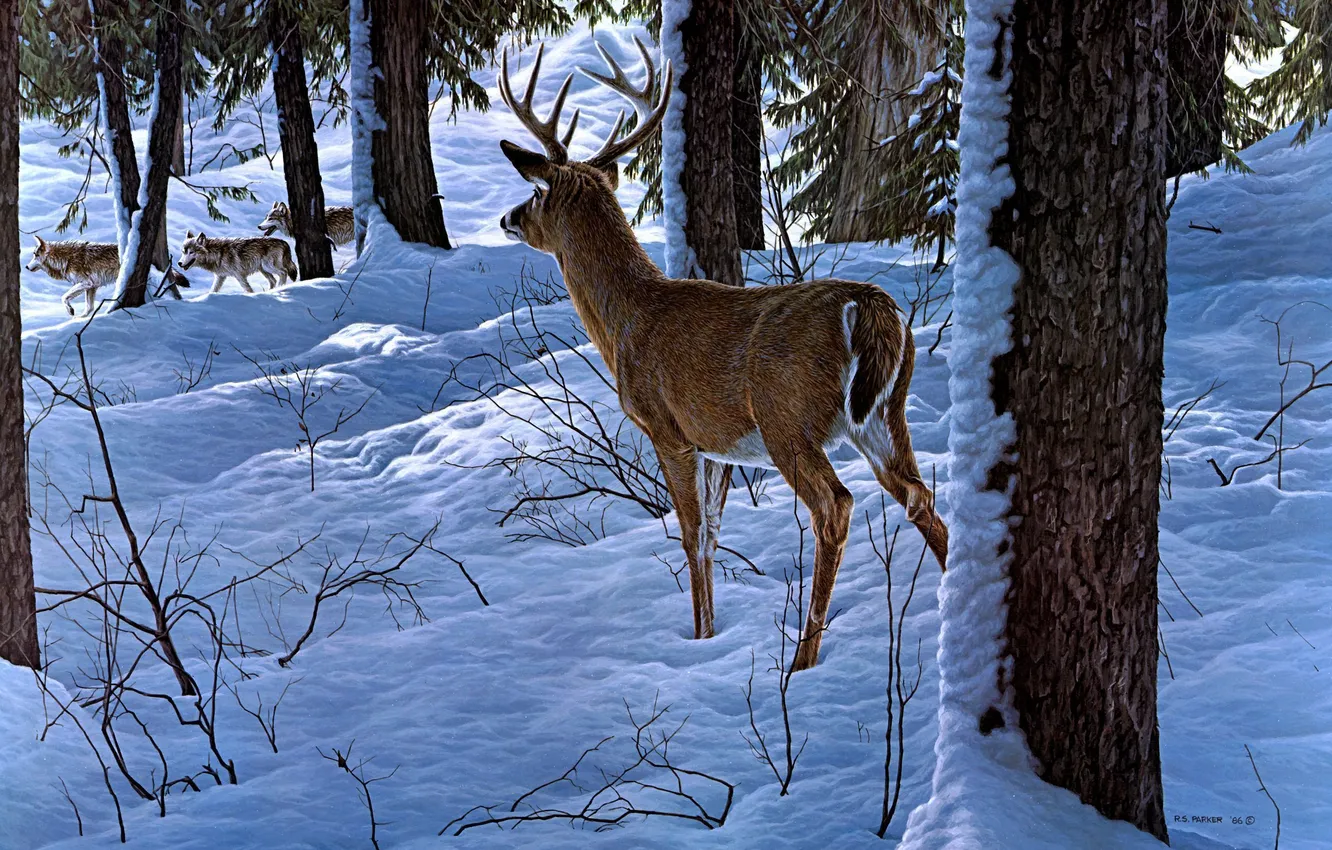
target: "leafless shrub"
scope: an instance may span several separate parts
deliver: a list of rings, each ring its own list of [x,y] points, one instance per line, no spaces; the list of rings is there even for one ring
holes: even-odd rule
[[[1252,769],[1259,784],[1258,790],[1262,792],[1273,806],[1276,813],[1276,824],[1274,842],[1274,850],[1279,850],[1279,846],[1281,823],[1281,811],[1279,806],[1266,786],[1262,779],[1251,751],[1246,743],[1245,748],[1246,754],[1250,761]]]
[[[1165,453],[1165,446],[1182,425],[1188,415],[1192,412],[1215,391],[1225,386],[1224,382],[1213,379],[1208,388],[1199,394],[1179,405],[1163,426],[1162,473],[1161,488],[1162,494],[1168,499],[1173,498],[1173,477],[1170,459]]]
[[[651,448],[617,408],[586,396],[573,387],[573,372],[585,371],[613,392],[613,383],[599,363],[580,347],[588,342],[574,326],[564,335],[541,327],[536,302],[522,294],[522,283],[510,296],[515,321],[498,325],[499,343],[496,353],[482,352],[456,362],[437,391],[429,409],[434,410],[446,393],[458,396],[442,407],[483,399],[504,414],[528,426],[538,438],[506,437],[511,452],[486,464],[506,471],[518,484],[509,507],[497,510],[501,527],[513,522],[526,528],[509,534],[512,540],[544,539],[576,547],[604,537],[604,514],[615,501],[633,504],[653,518],[663,518],[671,509],[669,495]],[[511,397],[536,404],[537,414],[523,413],[508,403]]]
[[[1275,460],[1279,460],[1284,454],[1300,448],[1309,442],[1308,438],[1293,446],[1283,446],[1278,435],[1267,435],[1272,442],[1273,450],[1264,457],[1258,460],[1242,463],[1233,466],[1227,474],[1214,458],[1208,457],[1208,462],[1220,478],[1222,486],[1229,486],[1235,479],[1235,475],[1242,469],[1262,466]],[[1281,484],[1278,480],[1278,489]]]
[[[751,670],[744,692],[747,707],[750,731],[741,733],[755,758],[761,763],[767,765],[779,784],[779,797],[788,795],[795,768],[808,740],[808,732],[797,743],[790,716],[789,690],[795,670],[794,661],[802,645],[814,636],[804,632],[805,612],[806,567],[804,562],[805,538],[808,527],[800,518],[798,501],[793,495],[793,513],[798,533],[798,548],[792,559],[792,567],[784,576],[786,592],[782,612],[772,618],[779,634],[779,654],[769,656],[772,665],[767,672],[775,674],[781,721],[781,746],[775,756],[769,742],[772,733],[763,731],[758,722],[754,701],[755,656],[751,650]],[[821,631],[826,631],[839,614],[835,611],[828,618]],[[790,637],[789,626],[793,623],[798,632],[795,638]]]
[[[389,779],[397,772],[397,767],[385,775],[367,778],[365,768],[374,757],[362,759],[353,766],[350,761],[351,754],[355,741],[348,745],[345,753],[335,747],[331,749],[331,755],[317,748],[318,752],[324,759],[334,763],[356,781],[358,796],[367,809],[370,822],[370,839],[373,847],[379,850],[380,845],[377,840],[377,830],[379,826],[385,826],[386,822],[378,821],[375,814],[371,789],[372,784]]]
[[[552,272],[548,272],[545,278],[538,278],[534,265],[524,258],[511,288],[505,287],[496,287],[490,294],[497,310],[501,314],[525,311],[529,305],[548,306],[568,300],[569,296],[563,281]]]
[[[909,308],[906,319],[907,327],[923,327],[934,323],[940,313],[950,302],[953,290],[951,284],[947,287],[942,287],[942,278],[948,266],[928,268],[922,262],[914,266],[913,290],[904,294]],[[939,333],[941,338],[942,326]]]
[[[915,680],[908,682],[903,668],[904,640],[903,630],[908,610],[914,597],[926,550],[922,549],[912,574],[906,597],[896,609],[893,597],[892,564],[900,525],[895,527],[890,539],[886,528],[887,516],[886,502],[881,495],[881,538],[876,539],[872,522],[867,511],[865,518],[871,545],[885,572],[889,633],[888,654],[889,660],[886,690],[887,719],[885,733],[884,786],[880,824],[876,832],[881,839],[885,837],[894,818],[900,799],[903,781],[905,742],[905,716],[907,708],[919,689],[923,676],[923,663],[920,638],[917,642]]]
[[[1277,426],[1275,458],[1277,462],[1277,487],[1281,490],[1285,444],[1285,416],[1288,410],[1306,396],[1318,390],[1332,387],[1332,381],[1320,382],[1320,378],[1332,365],[1332,358],[1320,365],[1312,361],[1295,357],[1293,353],[1294,339],[1283,339],[1282,322],[1290,311],[1302,306],[1317,307],[1332,313],[1332,308],[1317,301],[1300,301],[1283,310],[1276,320],[1260,319],[1274,328],[1277,359],[1278,365],[1284,368],[1279,384],[1279,399],[1278,408],[1253,437],[1260,441],[1273,425]],[[1309,369],[1309,378],[1304,386],[1296,389],[1288,396],[1287,385],[1291,376],[1291,369],[1296,366]]]
[[[231,692],[241,710],[255,718],[269,743],[273,753],[278,753],[277,736],[277,713],[281,703],[291,687],[301,681],[300,677],[290,678],[272,704],[265,707],[262,694],[257,688],[254,692],[257,704],[252,708],[246,703],[240,692],[239,687],[227,681],[222,683]]]
[[[315,460],[317,447],[321,441],[338,433],[341,428],[361,413],[378,390],[372,390],[355,408],[340,407],[330,424],[322,412],[321,403],[326,399],[336,395],[342,384],[341,377],[326,382],[320,374],[321,367],[283,361],[270,354],[265,363],[236,349],[258,372],[259,381],[257,387],[263,395],[273,400],[279,407],[290,411],[295,418],[300,435],[297,440],[296,451],[306,453],[308,460],[310,491],[315,491]],[[323,420],[323,431],[316,423],[316,419]]]
[[[446,824],[439,832],[440,836],[451,830],[455,837],[472,828],[490,826],[514,828],[525,823],[564,821],[575,827],[592,827],[597,833],[625,825],[630,819],[660,817],[694,822],[713,830],[725,824],[734,798],[735,785],[710,774],[678,766],[671,759],[670,746],[688,721],[688,716],[668,729],[665,720],[670,706],[659,706],[655,698],[646,719],[637,718],[626,701],[625,709],[634,732],[632,740],[633,751],[619,767],[602,764],[584,767],[584,761],[610,755],[602,749],[616,740],[611,735],[585,750],[565,773],[526,792],[507,805],[476,806]],[[702,799],[705,789],[712,796],[726,792],[720,812]],[[572,799],[543,802],[555,788],[571,789]],[[587,781],[586,775],[594,775],[598,778]]]
[[[345,625],[349,608],[357,589],[377,589],[384,597],[386,604],[385,610],[400,631],[403,627],[399,615],[405,616],[416,626],[429,620],[413,594],[421,585],[422,581],[403,581],[397,574],[433,537],[438,528],[438,522],[425,535],[396,550],[392,547],[405,536],[398,534],[391,535],[377,551],[366,551],[370,531],[368,527],[350,558],[345,559],[326,548],[319,584],[315,591],[307,624],[287,651],[277,659],[280,666],[287,667],[314,633],[326,603],[341,598],[344,604],[337,624],[326,636],[331,637]],[[284,592],[310,592],[298,579],[293,579],[291,587]]]
[[[216,339],[211,339],[205,346],[202,356],[196,359],[191,357],[187,352],[182,351],[181,356],[185,370],[173,369],[177,382],[177,394],[186,394],[196,388],[210,376],[212,367],[216,357],[222,353],[216,348]]]

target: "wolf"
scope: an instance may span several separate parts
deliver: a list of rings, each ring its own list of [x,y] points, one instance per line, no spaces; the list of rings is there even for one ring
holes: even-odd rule
[[[86,304],[85,315],[91,314],[95,305],[95,293],[100,288],[116,281],[120,267],[118,248],[115,244],[71,240],[47,242],[37,235],[34,254],[26,267],[29,271],[42,271],[54,280],[69,281],[74,285],[62,296],[62,304],[71,317],[76,314],[71,302],[81,293],[85,296]]]
[[[188,230],[182,246],[180,264],[181,270],[187,270],[196,264],[215,275],[212,292],[219,291],[228,276],[235,277],[246,292],[254,292],[247,280],[250,275],[261,274],[268,282],[271,290],[297,277],[298,271],[292,259],[290,246],[284,240],[261,237],[239,238],[209,238],[202,232],[196,235]]]
[[[334,248],[350,242],[355,238],[353,211],[351,207],[335,206],[325,208],[325,218],[327,234]],[[271,236],[276,230],[288,236],[292,235],[291,213],[287,204],[283,202],[275,202],[271,210],[258,227],[267,236]]]

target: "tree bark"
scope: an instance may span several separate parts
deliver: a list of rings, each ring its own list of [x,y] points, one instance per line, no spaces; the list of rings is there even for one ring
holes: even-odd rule
[[[271,5],[268,20],[270,41],[277,59],[273,74],[273,86],[278,109],[281,147],[295,249],[301,279],[326,278],[334,274],[331,245],[327,236],[323,193],[314,123],[305,73],[303,42],[298,22],[287,5],[276,3]]]
[[[941,26],[946,11],[941,2],[921,0],[919,7],[940,15],[937,22],[926,15],[927,25],[914,28],[889,18],[879,4],[865,4],[863,27],[858,27],[859,48],[854,49],[851,65],[847,70],[856,83],[839,126],[842,141],[837,148],[844,153],[839,166],[835,204],[826,241],[835,243],[883,239],[885,234],[875,224],[876,215],[865,207],[877,184],[885,177],[873,163],[872,152],[881,140],[905,132],[910,117],[897,94],[913,86],[940,61],[943,48]],[[906,36],[914,47],[906,53],[894,43]]]
[[[734,197],[738,243],[742,250],[760,250],[764,248],[762,175],[764,138],[762,120],[762,68],[758,52],[737,21],[735,28],[735,48],[731,120]]]
[[[1017,425],[1016,462],[994,471],[991,481],[999,490],[1014,476],[1011,584],[1006,635],[1012,662],[1012,687],[1021,726],[1045,780],[1074,792],[1109,818],[1125,820],[1161,839],[1166,839],[1156,712],[1158,528],[1164,332],[1167,300],[1164,195],[1166,124],[1166,0],[1016,0],[1013,19],[1011,103],[1008,151],[1016,191],[994,217],[990,238],[1013,256],[1022,270],[1012,311],[1014,348],[996,361],[993,395],[997,411],[1011,413]]]
[[[122,257],[122,262],[131,264],[127,271],[122,271],[125,281],[123,291],[118,294],[115,309],[138,307],[145,304],[149,267],[158,248],[158,238],[164,238],[166,206],[173,148],[180,115],[182,92],[181,35],[185,25],[181,18],[182,0],[162,0],[156,23],[156,91],[157,107],[151,123],[149,136],[146,205],[136,214],[134,226],[140,236],[135,255]]]
[[[744,281],[740,260],[732,160],[733,152],[732,125],[735,24],[734,5],[726,0],[693,0],[690,13],[680,29],[688,69],[676,82],[685,99],[684,115],[685,161],[681,181],[686,200],[686,241],[709,279],[742,287]]]
[[[372,63],[379,72],[374,81],[374,99],[381,126],[373,132],[372,140],[374,193],[386,217],[405,241],[424,243],[442,248],[452,247],[445,228],[432,159],[429,131],[429,83],[426,71],[426,39],[428,35],[428,0],[370,0]]]
[[[1216,0],[1167,0],[1168,18],[1168,68],[1167,85],[1168,119],[1166,177],[1170,178],[1201,169],[1220,160],[1222,153],[1222,135],[1225,123],[1225,61],[1229,40],[1228,27]]]
[[[17,0],[0,0],[0,659],[36,669],[40,661],[27,499],[28,487],[24,431],[20,296],[18,193],[19,147],[18,71],[19,17]]]
[[[123,40],[102,26],[98,21],[99,35],[98,44],[100,63],[98,71],[102,76],[104,96],[102,101],[103,117],[110,140],[110,150],[120,176],[120,203],[127,218],[139,209],[138,202],[140,179],[132,135],[132,127],[124,79],[124,65],[125,49]]]

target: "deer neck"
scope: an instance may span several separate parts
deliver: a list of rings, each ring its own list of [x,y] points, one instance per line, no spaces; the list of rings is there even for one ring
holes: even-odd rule
[[[613,217],[604,215],[605,221],[584,222],[583,227],[570,232],[556,255],[570,297],[593,342],[614,375],[616,371],[618,343],[624,339],[663,276],[644,251],[617,205]]]

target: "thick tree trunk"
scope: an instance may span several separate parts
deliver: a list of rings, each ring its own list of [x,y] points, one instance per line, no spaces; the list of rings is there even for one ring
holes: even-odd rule
[[[383,125],[372,136],[374,192],[386,217],[404,240],[446,248],[451,247],[445,227],[433,166],[429,133],[429,97],[425,55],[428,24],[428,0],[370,0],[371,47],[374,67],[379,71],[374,83],[375,106]]]
[[[131,264],[121,272],[124,285],[117,298],[116,309],[138,307],[145,303],[149,269],[158,248],[159,231],[165,232],[165,216],[172,155],[180,115],[182,91],[181,38],[184,25],[181,19],[182,0],[165,0],[160,4],[156,25],[156,110],[151,121],[149,137],[146,204],[135,216],[134,227],[138,234],[137,249],[132,256],[122,257],[122,263]]]
[[[306,279],[331,277],[334,272],[331,247],[326,230],[324,199],[313,118],[304,66],[302,38],[298,24],[289,7],[279,3],[272,6],[268,21],[271,44],[277,59],[273,73],[273,87],[279,115],[279,128],[292,228],[300,277]]]
[[[127,222],[138,209],[140,178],[134,147],[128,101],[124,81],[124,57],[125,51],[123,39],[102,28],[99,21],[99,36],[98,45],[100,60],[99,72],[102,76],[104,96],[102,100],[103,118],[110,141],[110,152],[119,173],[120,189],[120,203]]]
[[[1167,0],[1168,16],[1168,74],[1167,79],[1168,121],[1166,178],[1198,170],[1218,161],[1222,154],[1222,134],[1225,122],[1225,61],[1229,40],[1226,22],[1216,0]]]
[[[735,50],[732,99],[732,156],[737,235],[739,247],[748,250],[760,250],[764,248],[762,177],[764,135],[762,123],[762,69],[758,52],[738,24],[735,28]]]
[[[19,144],[18,75],[19,16],[17,0],[0,0],[0,659],[36,669],[39,665],[39,648],[27,500],[28,489],[24,429],[20,299],[18,193]]]
[[[1014,348],[995,362],[995,408],[1015,417],[1017,462],[991,476],[998,488],[1014,475],[1011,583],[1007,629],[1015,703],[1022,729],[1047,781],[1073,791],[1104,814],[1165,839],[1156,707],[1158,518],[1166,300],[1164,198],[1166,111],[1166,0],[1017,0],[1014,11],[1009,155],[1016,191],[994,217],[992,241],[1012,255],[1022,270],[1012,313]]]
[[[733,152],[732,127],[735,16],[733,4],[724,0],[693,0],[689,16],[680,28],[688,69],[676,84],[685,97],[683,125],[685,154],[681,185],[686,198],[686,241],[709,279],[736,286],[744,285],[738,237],[732,160]]]
[[[910,116],[897,94],[912,87],[942,59],[943,4],[935,0],[920,4],[938,14],[938,21],[927,15],[929,23],[916,29],[888,17],[887,9],[879,4],[864,4],[864,25],[857,30],[859,43],[848,71],[857,82],[839,122],[841,160],[839,165],[835,204],[828,232],[827,242],[875,241],[887,235],[876,224],[876,214],[865,205],[884,176],[874,164],[872,153],[881,140],[905,132]],[[909,53],[894,45],[901,38],[906,38],[914,47]]]

